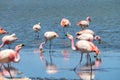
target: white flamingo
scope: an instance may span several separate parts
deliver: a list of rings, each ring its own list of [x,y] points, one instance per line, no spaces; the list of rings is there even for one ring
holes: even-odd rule
[[[49,39],[50,43],[50,51],[51,49],[51,40],[59,36],[56,32],[52,31],[48,31],[44,33],[44,38],[45,38],[44,42],[41,43],[39,47],[40,51],[44,51],[43,48],[43,47]]]
[[[40,23],[33,25],[33,29],[35,32],[36,33],[37,33],[38,38],[39,36],[39,32],[41,28]]]
[[[91,34],[83,33],[85,34],[82,34],[78,36],[76,36],[76,39],[79,40],[85,40],[93,42],[94,40],[98,40],[98,43],[101,43],[101,37],[99,36],[94,36]]]
[[[14,50],[12,49],[7,49],[0,51],[0,63],[2,64],[7,63],[8,65],[9,68],[9,63],[14,62],[14,63],[18,63],[20,61],[20,57],[19,52],[23,45],[24,46],[23,44],[22,44],[20,44],[16,46]],[[10,70],[7,71],[10,73]],[[10,75],[12,78],[11,74]]]
[[[87,17],[86,20],[82,20],[77,23],[77,26],[79,26],[83,29],[84,29],[89,26],[89,21],[90,23],[91,19],[90,17]]]
[[[78,36],[77,39],[79,39],[79,36],[81,36],[81,35],[84,36],[86,39],[87,37],[90,38],[90,37],[93,38],[93,40],[98,40],[99,45],[101,43],[101,37],[97,35],[95,35],[94,31],[91,30],[89,29],[80,30],[80,31],[76,32],[76,34]],[[82,35],[82,34],[86,34],[86,35]],[[89,34],[91,34],[90,36]],[[92,37],[92,35],[94,36]],[[89,35],[89,36],[88,35]],[[82,38],[83,38],[83,37]]]
[[[76,31],[76,35],[80,35],[85,33],[95,35],[94,31],[93,31],[89,29],[84,29],[86,30],[81,30],[77,32]]]

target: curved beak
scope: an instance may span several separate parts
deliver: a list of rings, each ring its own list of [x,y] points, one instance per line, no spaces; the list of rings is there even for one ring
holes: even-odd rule
[[[18,45],[22,47],[24,46],[25,46],[25,45],[21,43],[21,44]]]

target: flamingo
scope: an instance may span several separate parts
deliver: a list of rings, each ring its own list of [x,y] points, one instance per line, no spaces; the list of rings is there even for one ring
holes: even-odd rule
[[[64,18],[62,18],[60,25],[64,28],[65,28],[71,25],[70,21],[68,19]]]
[[[98,40],[99,45],[101,42],[101,37],[99,36],[94,36],[91,34],[84,33],[76,37],[76,39],[81,40],[85,40],[93,42],[93,40]]]
[[[86,54],[90,57],[89,53],[91,52],[95,52],[97,57],[100,52],[98,48],[97,49],[97,45],[96,47],[92,42],[84,40],[81,40],[77,41],[75,45],[74,44],[74,39],[72,35],[70,34],[66,34],[66,35],[71,42],[71,46],[72,50],[79,51],[81,52],[81,58],[79,62],[80,63],[81,63],[83,54],[86,53],[88,53]],[[75,68],[76,70],[77,65]],[[91,58],[90,59],[91,61]]]
[[[7,49],[0,51],[0,63],[3,63],[1,64],[6,63],[8,64],[8,68],[9,67],[9,63],[14,62],[14,63],[18,63],[20,61],[20,57],[19,52],[22,47],[23,45],[24,47],[24,44],[20,44],[16,46],[14,50],[12,49]],[[10,70],[7,71],[10,73]],[[10,75],[12,78],[11,74]]]
[[[64,18],[63,17],[60,23],[60,24],[63,28],[64,30],[64,34],[65,32],[65,28],[69,27],[71,24],[71,23],[68,19]]]
[[[89,29],[83,29],[85,30],[81,30],[77,32],[76,31],[76,35],[80,35],[84,33],[95,35],[94,31],[93,31]]]
[[[38,38],[39,36],[39,32],[41,28],[40,23],[33,25],[33,29],[37,34],[38,32]]]
[[[51,48],[51,40],[57,37],[59,37],[59,36],[56,32],[52,31],[48,31],[44,33],[44,36],[45,40],[41,43],[39,47],[40,51],[44,51],[43,48],[43,47],[49,39],[50,43],[50,50]]]
[[[23,46],[25,45],[22,44],[20,44],[16,46],[14,50],[13,49],[9,49],[1,50],[0,53],[0,63],[6,63],[15,62],[16,63],[20,61],[20,55],[18,53],[22,47]]]
[[[8,45],[11,44],[18,39],[15,35],[17,34],[14,33],[10,35],[5,35],[2,39],[2,44],[0,46],[1,49],[4,45]],[[10,46],[9,47],[10,49]]]
[[[84,34],[89,34],[93,35],[93,40],[98,40],[99,45],[101,42],[101,37],[97,35],[95,35],[94,31],[93,31],[89,29],[84,29],[86,30],[82,30],[78,32],[76,32],[77,37],[78,36]],[[78,37],[77,39],[79,39]],[[89,37],[90,37],[90,36],[89,35]],[[92,38],[92,37],[91,36],[91,38]]]
[[[77,23],[77,26],[81,26],[81,27],[83,30],[87,27],[89,26],[89,21],[90,23],[91,19],[89,16],[85,19],[87,20],[82,20]]]
[[[8,34],[7,30],[6,32],[1,26],[0,29],[0,35],[4,34]]]

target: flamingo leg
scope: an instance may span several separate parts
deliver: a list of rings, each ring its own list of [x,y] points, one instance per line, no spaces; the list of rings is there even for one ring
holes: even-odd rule
[[[81,57],[79,63],[75,66],[74,70],[76,70],[76,68],[77,68],[79,64],[81,64],[83,56],[83,53],[81,53]]]
[[[51,49],[52,43],[50,39],[50,42],[49,53],[51,53]]]
[[[0,70],[2,70],[2,66],[4,66],[3,63],[1,63]]]
[[[11,49],[9,43],[8,45],[8,49]]]
[[[90,76],[90,80],[92,80],[92,67],[91,58],[89,53],[87,53],[87,55],[90,61],[90,72],[91,70]]]
[[[39,30],[37,33],[37,37],[39,38]]]
[[[8,62],[8,70],[11,80],[13,78],[10,72],[10,64]]]

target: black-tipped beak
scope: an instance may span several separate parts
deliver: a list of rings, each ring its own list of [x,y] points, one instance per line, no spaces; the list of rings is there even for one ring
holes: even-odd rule
[[[23,47],[25,45],[23,44],[19,44],[19,46]]]
[[[40,52],[43,53],[45,52],[42,47],[41,49],[40,47]]]
[[[65,36],[68,36],[66,33]]]

